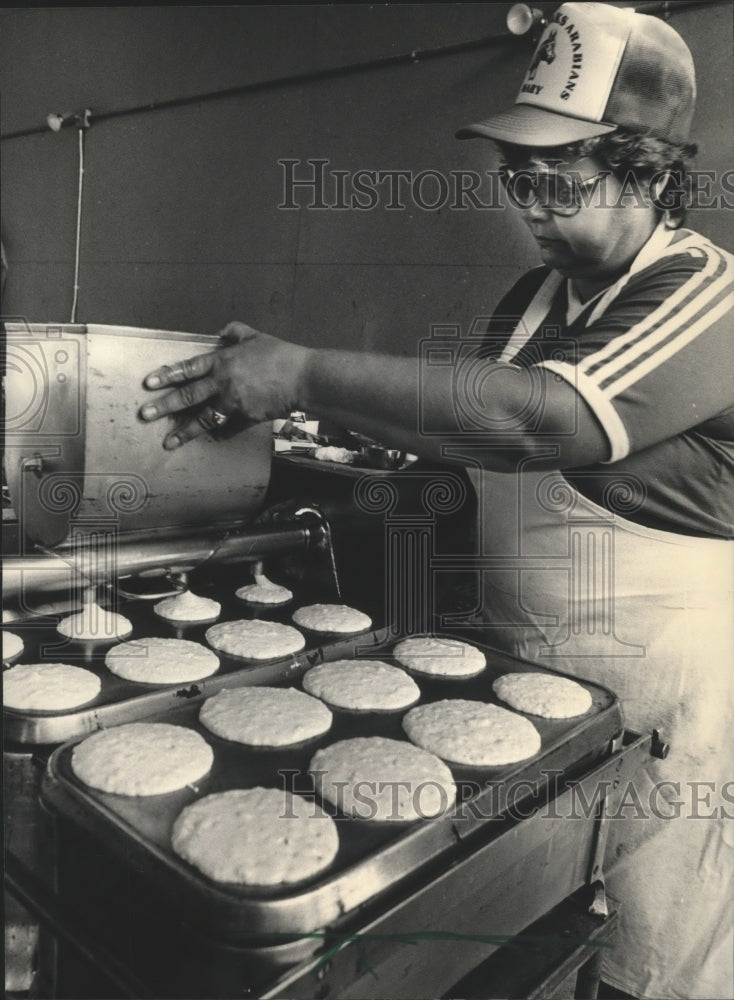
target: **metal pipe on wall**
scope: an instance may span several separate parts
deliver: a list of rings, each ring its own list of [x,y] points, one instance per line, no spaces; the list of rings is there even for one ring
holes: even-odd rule
[[[394,66],[414,64],[445,56],[459,54],[506,43],[524,37],[506,31],[470,41],[392,55],[359,63],[261,81],[215,91],[104,112],[93,112],[92,117],[96,122],[201,103],[211,100],[230,97],[327,80]],[[666,0],[653,0],[635,5],[635,9],[642,13],[662,15],[667,18],[683,9],[723,5],[731,0],[677,0],[674,4]],[[47,132],[50,127],[46,124],[0,135],[1,140],[15,139]],[[60,116],[59,129],[76,125],[76,118],[72,116]]]

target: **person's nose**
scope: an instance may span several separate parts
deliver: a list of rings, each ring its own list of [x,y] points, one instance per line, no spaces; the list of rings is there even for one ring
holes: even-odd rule
[[[549,208],[542,204],[540,200],[536,199],[532,204],[523,210],[525,221],[529,224],[536,222],[546,222],[552,214]]]

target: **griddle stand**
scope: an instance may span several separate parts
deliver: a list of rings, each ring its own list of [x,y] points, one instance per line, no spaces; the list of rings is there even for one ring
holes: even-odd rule
[[[575,784],[548,801],[522,805],[523,815],[505,822],[487,841],[476,845],[469,834],[450,867],[422,872],[420,877],[327,933],[318,955],[264,981],[261,972],[256,986],[249,986],[247,958],[238,960],[231,950],[211,955],[203,942],[183,950],[162,990],[159,969],[152,977],[97,933],[94,915],[74,908],[14,859],[6,875],[7,887],[39,918],[46,938],[45,956],[53,954],[54,948],[66,956],[65,968],[82,968],[91,993],[80,992],[78,982],[54,982],[53,970],[41,970],[33,997],[82,998],[242,997],[377,1000],[386,997],[414,1000],[427,997],[552,997],[559,985],[578,973],[575,996],[595,998],[604,950],[612,945],[617,916],[616,903],[606,915],[598,912],[603,876],[600,867],[609,821],[604,812],[613,811],[624,787],[654,751],[653,736],[624,732],[607,758],[576,778]],[[596,803],[594,816],[574,818],[573,799],[592,803],[598,786],[612,790]],[[208,990],[201,987],[211,973],[214,979]],[[199,984],[186,993],[186,983]]]
[[[608,812],[614,812],[624,787],[651,756],[653,736],[624,732],[611,756],[578,779],[577,784],[555,798],[547,811],[541,803],[535,813],[522,818],[434,880],[353,931],[325,963],[323,957],[289,974],[260,995],[265,1000],[310,998],[348,1000],[378,1000],[387,996],[413,1000],[428,996],[457,997],[545,997],[572,972],[581,971],[578,997],[595,998],[601,967],[600,945],[608,945],[617,921],[618,905],[599,913],[603,875],[601,866],[609,825]],[[542,980],[517,993],[528,972],[523,960],[523,930],[533,950],[532,927],[546,935],[557,906],[556,917],[578,908],[579,893],[584,893],[591,902],[586,920],[576,922],[593,936],[577,943],[570,956],[562,938],[557,949],[547,940],[548,951],[558,958],[555,966],[543,973]],[[586,821],[577,816],[574,799],[593,803],[596,787],[611,787],[611,792],[596,803],[595,816]],[[496,955],[502,949],[518,975],[509,977],[506,961]],[[504,968],[502,982],[491,979]]]

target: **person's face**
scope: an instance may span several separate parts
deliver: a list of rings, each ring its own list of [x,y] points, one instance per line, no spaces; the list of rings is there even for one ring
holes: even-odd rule
[[[524,172],[530,177],[538,177],[537,199],[532,193],[524,200],[532,202],[519,210],[537,244],[543,262],[567,277],[595,282],[612,281],[626,269],[649,237],[656,223],[655,210],[648,200],[642,198],[641,193],[626,187],[599,161],[590,155],[571,162],[548,161],[529,154],[527,162],[521,165],[515,173]],[[568,179],[578,187],[577,208],[575,203],[568,211],[562,197],[569,192]],[[558,175],[557,198],[555,190],[553,174]]]

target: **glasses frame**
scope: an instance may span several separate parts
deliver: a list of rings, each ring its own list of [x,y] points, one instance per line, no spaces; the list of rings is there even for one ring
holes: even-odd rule
[[[540,203],[542,208],[562,217],[571,217],[577,214],[582,206],[581,194],[588,191],[592,193],[601,178],[610,175],[611,171],[603,170],[588,178],[583,179],[567,174],[526,169],[515,170],[504,166],[499,169],[500,180],[511,204],[522,210],[527,210]],[[568,204],[561,204],[558,200],[558,180],[563,180],[572,197]],[[526,201],[518,197],[516,190],[517,178],[529,181],[529,197]],[[543,182],[545,190],[542,189]]]

